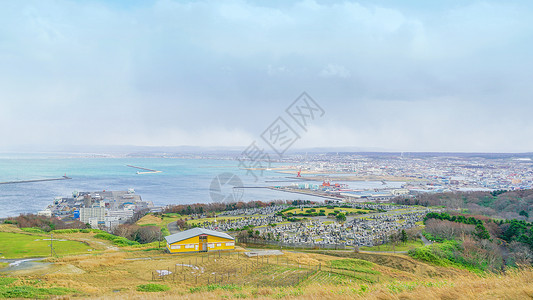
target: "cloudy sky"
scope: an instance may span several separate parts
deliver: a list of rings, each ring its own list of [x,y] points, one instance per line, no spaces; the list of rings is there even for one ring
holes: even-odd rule
[[[312,123],[293,147],[343,147],[396,151],[447,151],[518,152],[533,151],[533,3],[528,1],[407,1],[174,1],[20,1],[0,0],[0,150],[27,149],[36,150],[80,145],[197,146],[241,147],[252,143],[305,90],[326,112]]]

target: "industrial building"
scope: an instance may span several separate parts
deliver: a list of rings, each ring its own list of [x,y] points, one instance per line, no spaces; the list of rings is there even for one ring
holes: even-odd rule
[[[164,237],[167,243],[167,248],[170,253],[206,252],[210,251],[231,250],[235,250],[235,242],[233,237],[225,233],[201,228],[195,228],[184,231]]]

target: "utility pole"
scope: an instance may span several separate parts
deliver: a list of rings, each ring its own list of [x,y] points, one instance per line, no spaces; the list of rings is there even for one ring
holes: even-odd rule
[[[51,239],[50,237],[51,245],[50,243],[51,252],[51,256],[52,258],[55,254],[55,252],[53,246],[53,233],[51,233]]]

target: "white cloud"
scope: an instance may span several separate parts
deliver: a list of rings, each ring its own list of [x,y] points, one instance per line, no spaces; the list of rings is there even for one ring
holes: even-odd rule
[[[329,64],[320,72],[320,76],[325,77],[331,77],[346,78],[350,77],[350,71],[345,68],[344,66],[333,64]]]
[[[531,148],[533,120],[526,113],[532,109],[530,77],[533,67],[532,8],[528,2],[471,1],[459,5],[425,4],[424,9],[399,4],[395,6],[358,1],[329,2],[307,1],[259,4],[243,1],[160,1],[131,4],[61,0],[55,2],[33,1],[6,2],[0,14],[0,136],[5,145],[100,144],[180,145],[246,145],[277,117],[302,91],[306,91],[327,109],[327,131],[309,139],[305,146],[339,145],[414,150],[457,150],[488,151],[504,149],[524,151]]]

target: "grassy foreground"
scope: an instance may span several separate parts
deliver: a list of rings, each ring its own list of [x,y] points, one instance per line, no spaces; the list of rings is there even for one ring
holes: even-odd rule
[[[89,252],[85,248],[69,247],[59,257],[47,259],[47,263],[35,268],[4,272],[0,271],[0,298],[38,298],[73,297],[84,299],[400,299],[531,299],[533,295],[533,268],[509,270],[504,274],[478,274],[448,266],[441,266],[419,261],[405,255],[362,253],[336,251],[286,252],[280,256],[272,256],[264,259],[250,258],[234,252],[226,255],[203,254],[169,255],[160,250],[134,247],[116,247],[112,241],[97,238],[95,233],[78,232],[57,234],[58,238],[89,247],[85,243],[98,250]],[[6,242],[18,237],[16,245],[39,245],[34,243],[36,239],[43,239],[43,234],[23,232],[13,227],[1,227],[0,232],[0,247],[7,250]],[[167,270],[178,276],[160,280],[153,275],[158,270]],[[26,254],[10,252],[20,256]]]
[[[41,282],[35,280],[31,281],[22,281],[16,278],[6,277],[0,277],[0,298],[22,298],[45,299],[52,297],[50,296],[67,295],[71,295],[77,293],[77,290],[61,287],[47,287]]]

